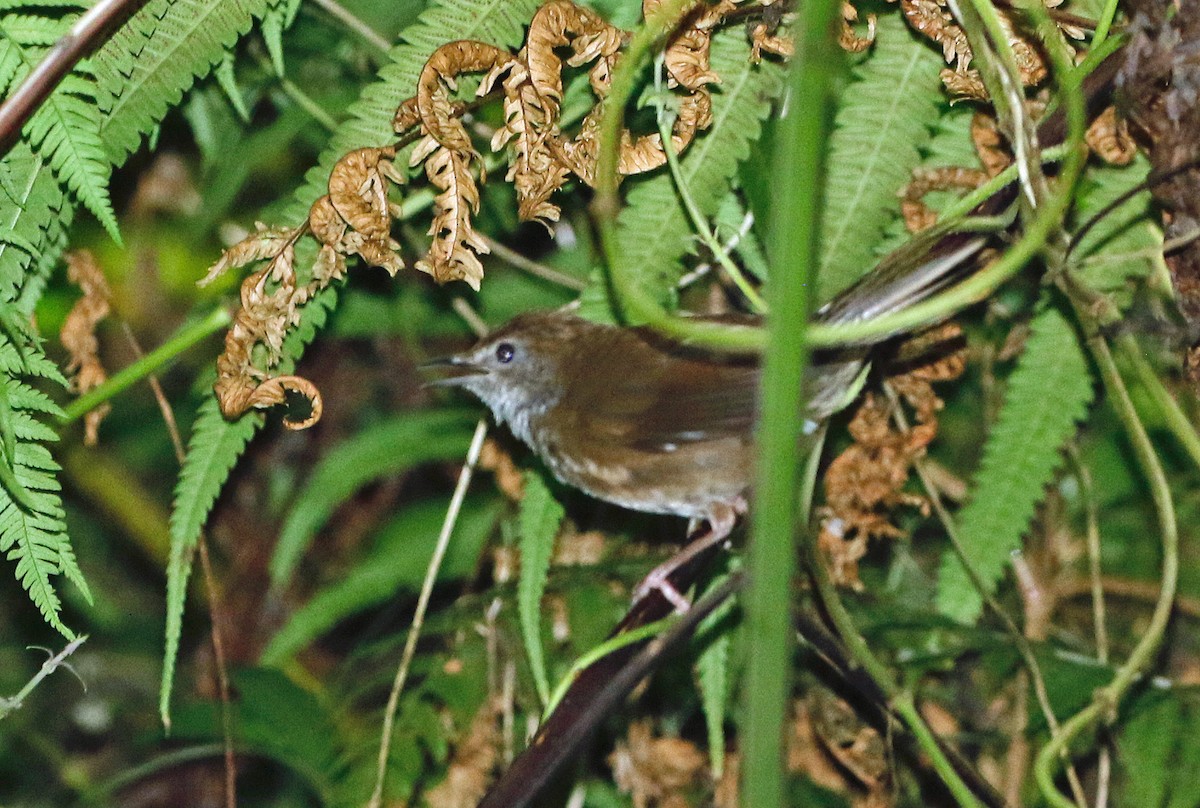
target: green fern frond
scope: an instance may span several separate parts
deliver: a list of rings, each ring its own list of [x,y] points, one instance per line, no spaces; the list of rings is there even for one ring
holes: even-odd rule
[[[96,104],[96,92],[85,60],[64,78],[24,127],[23,134],[34,150],[49,163],[58,179],[90,211],[119,244],[120,238],[107,187],[110,168],[101,148],[98,134],[100,117]],[[0,18],[0,88],[8,89],[23,80],[51,46],[65,35],[83,7],[77,3],[68,4],[69,12],[55,17],[20,14],[7,14]]]
[[[61,600],[53,579],[60,574],[75,585],[90,603],[91,594],[76,561],[67,533],[57,474],[60,468],[43,444],[57,440],[57,433],[41,419],[60,419],[62,412],[49,396],[26,383],[21,377],[35,377],[65,383],[55,364],[46,358],[35,341],[25,339],[26,334],[18,332],[19,345],[8,335],[15,330],[6,328],[0,340],[0,383],[3,387],[5,406],[0,410],[5,438],[0,457],[0,551],[15,564],[15,575],[47,623],[70,639],[75,635],[61,622]],[[20,320],[7,314],[3,317],[10,325]]]
[[[177,485],[170,520],[171,546],[167,572],[166,620],[164,662],[160,691],[160,715],[165,726],[170,727],[169,703],[182,627],[182,619],[194,548],[214,504],[237,460],[264,420],[262,413],[250,413],[235,421],[227,421],[219,410],[215,397],[210,395],[200,407]],[[306,317],[298,328],[290,333],[284,343],[284,359],[279,372],[291,372],[295,360],[325,321],[336,300],[336,292],[331,286],[315,296],[305,310]]]
[[[62,234],[74,213],[49,166],[49,154],[38,154],[28,138],[32,122],[25,127],[26,138],[16,143],[0,161],[0,232],[5,233],[0,239],[0,301],[13,302],[33,271],[48,269],[57,255],[46,256],[47,243],[61,241]],[[6,94],[29,73],[46,49],[60,38],[76,15],[71,13],[57,17],[16,13],[23,3],[5,4],[5,12],[0,18],[0,95]],[[58,4],[39,4],[35,10],[42,12]],[[73,11],[79,10],[79,3],[61,4]]]
[[[14,301],[34,274],[33,270],[39,266],[48,272],[58,255],[47,255],[47,244],[65,242],[65,228],[70,225],[74,210],[46,162],[32,151],[28,143],[22,141],[15,144],[0,165],[5,177],[6,196],[0,200],[0,229],[8,232],[10,238],[0,239],[0,301]]]
[[[170,108],[176,105],[197,78],[210,72],[236,42],[267,9],[267,0],[151,0],[127,21],[92,58],[104,117],[101,134],[109,161],[119,163],[139,145],[142,139]]]
[[[1087,360],[1071,322],[1056,308],[1046,304],[1036,316],[1025,349],[1009,379],[1003,408],[984,448],[983,459],[974,481],[972,499],[959,514],[959,538],[969,559],[989,594],[1003,576],[1010,554],[1017,548],[1060,462],[1062,445],[1075,434],[1077,423],[1083,419],[1094,394]],[[946,552],[938,582],[938,609],[944,614],[965,624],[975,621],[981,612],[982,600],[956,554]]]
[[[542,598],[546,587],[555,539],[565,513],[563,506],[556,500],[541,474],[531,471],[524,475],[524,497],[521,503],[518,521],[521,560],[518,587],[518,609],[523,640],[537,691],[543,706],[549,703],[550,689],[545,660],[541,629]]]
[[[291,26],[299,10],[301,0],[271,0],[262,21],[261,30],[262,36],[272,63],[277,75],[284,76],[285,72],[282,38],[283,31]]]
[[[9,10],[25,8],[30,9],[68,8],[83,11],[92,4],[83,0],[5,0],[4,7]]]
[[[1074,251],[1073,259],[1080,262],[1077,277],[1095,291],[1110,295],[1122,309],[1132,301],[1132,284],[1146,278],[1162,265],[1163,232],[1150,214],[1151,192],[1147,189],[1135,195],[1119,208],[1107,214],[1084,237]],[[1150,168],[1148,159],[1140,153],[1129,167],[1099,166],[1088,172],[1081,185],[1075,219],[1081,226],[1110,203],[1146,179]]]
[[[24,52],[28,48],[46,48],[54,44],[61,36],[66,27],[61,20],[33,15],[7,14],[0,19],[0,96],[7,95],[16,78],[27,74],[29,55]]]
[[[241,121],[248,124],[250,120],[250,112],[245,102],[241,89],[238,85],[235,70],[234,59],[232,53],[226,53],[214,70],[214,76],[220,89],[224,92],[230,104]]]
[[[266,2],[198,2],[194,0],[157,0],[146,5],[110,37],[91,59],[100,114],[99,128],[106,161],[114,165],[122,162],[194,82],[197,74],[213,67],[240,33],[249,29],[253,12],[261,13]],[[31,310],[65,243],[65,232],[75,211],[55,179],[48,163],[20,142],[0,161],[0,231],[13,236],[0,239],[0,301],[19,298],[22,311]],[[78,3],[38,2],[12,4],[41,10],[50,7],[80,8]],[[0,67],[4,64],[4,51],[0,51]]]
[[[232,422],[224,419],[214,397],[208,397],[200,406],[189,442],[186,458],[177,485],[170,520],[171,544],[167,570],[166,619],[164,664],[160,694],[160,712],[164,725],[169,727],[169,699],[182,628],[182,620],[194,549],[201,531],[230,471],[263,421],[262,413],[253,413]]]
[[[910,180],[912,169],[920,163],[922,146],[931,139],[930,122],[936,119],[941,98],[939,72],[943,62],[926,42],[919,40],[897,12],[880,15],[871,55],[853,68],[851,81],[843,93],[830,142],[822,227],[821,262],[816,278],[816,299],[823,302],[856,280],[874,264],[875,250],[889,222],[899,216],[898,191]]]
[[[712,124],[681,157],[682,173],[686,186],[702,214],[712,217],[725,194],[740,162],[749,155],[751,144],[758,138],[772,101],[782,89],[782,67],[765,60],[758,65],[751,64],[745,30],[734,26],[713,36],[710,58],[711,67],[723,80],[712,95]],[[623,260],[630,262],[644,282],[657,290],[670,285],[678,277],[680,260],[691,243],[689,219],[668,173],[662,171],[651,178],[636,180],[618,220],[618,237]]]
[[[95,85],[76,72],[68,75],[32,117],[24,130],[32,146],[49,162],[57,177],[96,218],[119,245],[121,240],[108,191],[108,182],[111,166],[105,156],[99,135],[101,116],[95,102]]]
[[[970,128],[975,109],[967,105],[950,106],[943,103],[932,126],[930,136],[921,149],[921,159],[918,167],[924,169],[949,168],[978,168],[980,164],[971,139]],[[875,246],[873,258],[878,259],[910,240],[912,236],[901,217],[893,217],[885,226],[883,236]],[[959,197],[962,193],[936,192],[925,197],[924,202],[936,209],[941,209],[951,200]]]

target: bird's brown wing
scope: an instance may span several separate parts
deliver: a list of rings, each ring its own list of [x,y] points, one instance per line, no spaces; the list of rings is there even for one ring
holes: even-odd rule
[[[686,351],[634,329],[613,330],[602,350],[574,362],[562,404],[576,415],[578,427],[593,439],[644,451],[672,451],[671,447],[724,438],[750,439],[756,420],[759,368],[751,362],[728,360]]]

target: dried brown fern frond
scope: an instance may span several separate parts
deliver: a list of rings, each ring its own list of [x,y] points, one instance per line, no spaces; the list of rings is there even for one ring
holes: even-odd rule
[[[295,392],[311,401],[311,416],[297,421],[285,419],[285,425],[294,429],[306,428],[320,418],[321,395],[309,381],[295,376],[271,377],[257,365],[271,367],[278,363],[286,331],[299,321],[298,307],[309,298],[310,288],[299,285],[294,271],[295,241],[308,228],[302,227],[287,232],[283,239],[279,230],[265,228],[251,235],[225,253],[222,259],[223,268],[210,270],[209,277],[216,277],[224,269],[269,259],[265,265],[245,279],[241,287],[241,306],[226,337],[224,351],[217,361],[218,378],[214,388],[222,413],[232,418],[251,408],[266,408],[285,402],[288,392]],[[255,356],[261,350],[266,356]]]
[[[111,293],[103,272],[90,250],[79,250],[64,255],[68,268],[68,280],[80,288],[83,297],[76,301],[67,315],[60,330],[60,340],[69,357],[65,370],[70,378],[70,389],[77,394],[83,394],[97,387],[107,379],[107,373],[100,359],[96,328],[109,315]],[[89,411],[85,417],[85,445],[94,446],[98,441],[98,426],[111,409],[110,404],[104,403]]]
[[[474,228],[470,218],[479,208],[479,194],[471,169],[472,158],[468,152],[453,150],[441,145],[430,135],[418,143],[411,159],[412,166],[423,163],[430,182],[441,191],[434,200],[435,213],[428,232],[433,241],[427,256],[415,264],[416,268],[430,275],[440,283],[461,279],[478,291],[483,275],[483,266],[478,256],[490,252],[486,242]]]
[[[904,534],[893,522],[893,513],[902,506],[916,507],[926,514],[929,506],[924,497],[904,491],[913,463],[923,455],[939,430],[937,416],[943,404],[931,384],[959,377],[965,368],[965,354],[960,350],[961,330],[952,322],[918,336],[902,347],[892,363],[902,371],[889,377],[888,384],[913,411],[914,423],[903,430],[894,424],[891,404],[884,398],[870,392],[864,397],[848,427],[854,442],[831,463],[824,479],[826,499],[818,545],[830,565],[831,578],[837,583],[858,588],[862,585],[858,575],[858,564],[873,539],[898,537]]]
[[[412,96],[397,106],[392,125],[401,140],[388,146],[366,146],[347,152],[331,171],[327,193],[311,206],[307,222],[297,228],[262,228],[228,250],[208,273],[205,283],[228,269],[267,262],[242,282],[242,304],[218,363],[217,394],[226,417],[280,403],[292,392],[312,402],[312,415],[288,426],[299,429],[320,418],[321,400],[313,385],[296,376],[271,376],[280,359],[284,335],[299,322],[299,309],[318,291],[345,274],[349,255],[396,274],[404,265],[392,233],[398,208],[390,197],[407,176],[393,163],[401,146],[415,142],[407,168],[421,167],[436,193],[429,230],[432,240],[428,253],[414,265],[440,283],[461,279],[477,290],[485,274],[481,257],[489,252],[486,240],[476,231],[472,220],[480,205],[480,186],[487,180],[483,161],[462,116],[479,98],[501,94],[505,121],[486,146],[493,152],[509,150],[506,179],[516,187],[519,218],[552,224],[561,213],[550,198],[573,177],[591,184],[599,151],[598,132],[615,65],[630,34],[568,0],[548,0],[533,17],[523,47],[515,54],[485,43],[462,40],[440,46],[425,63]],[[664,53],[668,89],[675,94],[676,115],[671,133],[672,149],[681,154],[711,122],[710,86],[720,81],[708,62],[712,36],[746,0],[720,0],[697,5],[668,39]],[[626,129],[620,139],[619,171],[623,176],[650,171],[667,162],[659,132],[636,135]],[[595,102],[572,137],[561,118],[565,68],[585,69]],[[791,51],[779,28],[780,16],[756,36],[756,53]],[[296,241],[308,234],[320,245],[310,268],[296,273]],[[462,75],[482,74],[473,102],[456,97]],[[644,0],[644,13],[653,13],[660,0]],[[846,5],[846,20],[854,19],[854,8]]]
[[[940,45],[946,62],[950,67],[942,71],[943,83],[953,96],[986,101],[988,95],[978,71],[970,66],[974,55],[965,33],[949,11],[946,0],[899,0],[901,11],[914,29]],[[1030,30],[1016,27],[1011,9],[999,8],[997,12],[1007,40],[1013,51],[1022,83],[1027,86],[1038,86],[1048,76],[1048,68],[1035,34]],[[1070,25],[1060,25],[1060,29],[1068,37],[1081,38],[1082,32]],[[1048,8],[1056,8],[1063,0],[1052,0],[1046,3]]]
[[[939,167],[925,168],[919,167],[913,171],[911,180],[901,191],[901,213],[906,227],[910,233],[916,233],[934,225],[938,218],[938,213],[924,202],[924,197],[933,192],[950,190],[969,191],[976,189],[989,179],[987,173],[978,169],[955,167]]]

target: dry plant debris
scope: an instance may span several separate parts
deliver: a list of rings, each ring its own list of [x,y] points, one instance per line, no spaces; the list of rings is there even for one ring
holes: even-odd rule
[[[618,743],[609,760],[615,783],[622,792],[630,794],[635,808],[648,808],[655,805],[661,808],[687,808],[691,803],[685,796],[686,790],[698,784],[707,769],[707,756],[692,742],[676,737],[654,737],[649,720],[640,720],[632,723],[629,727],[626,741]]]
[[[228,334],[215,388],[223,414],[232,419],[252,408],[267,408],[283,402],[291,392],[311,401],[311,415],[284,423],[291,428],[306,428],[320,418],[322,400],[313,384],[297,376],[273,376],[285,334],[298,323],[300,308],[326,285],[344,276],[349,255],[396,273],[405,266],[390,232],[400,210],[389,195],[406,181],[406,170],[421,167],[437,192],[430,226],[431,248],[413,267],[442,283],[461,279],[477,290],[483,278],[482,256],[490,250],[471,222],[480,202],[479,185],[487,180],[483,161],[461,119],[469,105],[455,98],[462,76],[481,74],[475,97],[503,95],[504,122],[488,145],[492,151],[509,153],[507,179],[516,189],[520,218],[552,225],[561,213],[550,197],[573,177],[586,184],[592,183],[599,146],[599,127],[614,68],[630,35],[569,0],[549,0],[533,17],[523,47],[514,54],[486,43],[456,40],[434,51],[420,74],[415,95],[399,105],[392,121],[399,140],[392,146],[358,148],[344,156],[331,171],[327,194],[314,203],[305,224],[290,229],[259,225],[255,233],[228,249],[207,275],[206,282],[230,269],[266,262],[242,283],[242,306]],[[711,123],[710,86],[720,81],[709,65],[710,38],[732,12],[750,0],[723,0],[697,6],[668,40],[664,55],[668,87],[676,96],[677,113],[671,134],[672,148],[679,154]],[[666,155],[659,133],[636,135],[626,129],[620,140],[619,170],[622,175],[642,173],[665,165]],[[573,134],[566,133],[561,116],[564,67],[586,68],[595,103]],[[790,45],[777,27],[785,15],[779,10],[768,24],[749,31],[756,55],[789,53]],[[319,247],[310,267],[296,271],[297,242],[307,234]],[[848,4],[843,42],[860,50],[870,39],[853,36],[848,24],[857,14]],[[404,168],[394,164],[401,146],[415,142]],[[661,0],[644,0],[643,13],[652,15]],[[782,10],[782,2],[761,5]]]
[[[492,699],[484,702],[476,713],[465,736],[457,745],[445,779],[426,793],[425,798],[430,808],[474,808],[483,797],[500,760],[501,734],[499,728],[500,707],[498,700]]]
[[[917,337],[901,348],[895,362],[906,369],[887,379],[893,390],[913,410],[914,424],[903,430],[894,425],[891,406],[883,397],[871,392],[864,397],[848,427],[853,441],[830,465],[824,477],[826,503],[822,511],[822,526],[817,545],[828,562],[832,578],[838,584],[861,589],[857,566],[872,539],[901,537],[904,533],[892,523],[892,511],[901,506],[914,506],[927,513],[928,505],[923,497],[903,491],[913,463],[924,455],[938,431],[937,415],[943,404],[931,384],[956,378],[965,370],[965,351],[930,350],[959,344],[962,331],[951,322]]]
[[[69,281],[79,286],[83,294],[75,303],[65,319],[60,331],[60,339],[69,356],[66,371],[70,378],[71,390],[80,395],[97,387],[107,379],[107,373],[100,359],[96,328],[110,313],[110,290],[103,272],[90,251],[81,250],[65,254]],[[111,410],[110,404],[104,403],[88,412],[85,417],[85,445],[94,446],[98,441],[98,429],[101,421]]]

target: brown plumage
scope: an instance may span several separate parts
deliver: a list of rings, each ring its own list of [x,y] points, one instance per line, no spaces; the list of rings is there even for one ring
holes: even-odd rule
[[[593,323],[563,312],[537,312],[521,315],[469,351],[444,361],[458,374],[439,383],[464,386],[485,402],[500,421],[533,449],[560,480],[595,497],[639,511],[673,514],[731,524],[736,511],[742,511],[752,472],[752,443],[760,369],[752,358],[719,356],[681,347],[644,328],[623,328]]]

